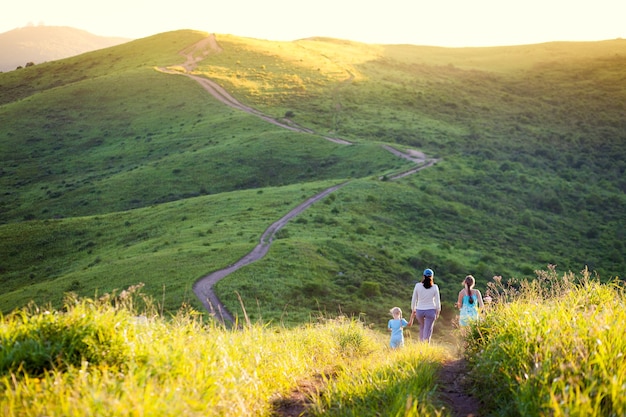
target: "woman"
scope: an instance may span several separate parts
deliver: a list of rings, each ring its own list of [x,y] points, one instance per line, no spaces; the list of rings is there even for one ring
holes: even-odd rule
[[[439,316],[441,311],[441,304],[438,284],[434,284],[434,272],[430,269],[425,269],[423,273],[423,278],[421,282],[417,283],[414,289],[412,299],[411,306],[412,314],[408,325],[412,325],[414,318],[417,318],[420,328],[420,341],[430,343],[435,321]]]
[[[471,274],[465,277],[463,282],[464,288],[459,293],[456,305],[460,310],[459,323],[462,328],[469,325],[471,321],[478,319],[479,312],[479,308],[482,309],[484,305],[480,290],[474,289],[475,283],[475,279]]]

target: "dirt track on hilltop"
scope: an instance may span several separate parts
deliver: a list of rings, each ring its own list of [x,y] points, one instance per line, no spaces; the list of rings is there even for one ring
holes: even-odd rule
[[[215,82],[207,78],[189,73],[196,68],[198,62],[213,53],[219,53],[222,49],[217,42],[213,33],[210,36],[178,53],[186,58],[185,63],[181,66],[186,70],[184,72],[162,67],[158,69],[165,73],[184,75],[196,81],[217,100],[230,107],[249,113],[277,126],[293,131],[303,133],[316,134],[312,130],[301,126],[288,119],[284,118],[280,120],[276,119],[240,102],[227,92],[225,89]],[[351,142],[338,138],[324,136],[324,138],[330,141],[341,144],[349,145]]]

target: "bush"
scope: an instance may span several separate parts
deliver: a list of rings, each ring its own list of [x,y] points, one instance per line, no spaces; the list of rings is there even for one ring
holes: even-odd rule
[[[325,296],[330,294],[330,290],[324,283],[320,282],[312,281],[314,282],[308,282],[303,285],[303,292],[308,296]]]
[[[362,226],[358,226],[356,229],[356,233],[360,235],[368,234],[368,229],[366,227]]]
[[[117,368],[127,362],[129,354],[129,347],[125,337],[130,335],[116,331],[123,322],[133,320],[133,316],[125,310],[117,311],[108,303],[111,299],[97,301],[85,300],[79,301],[71,294],[66,301],[67,311],[63,312],[42,310],[37,308],[24,308],[4,317],[0,330],[0,375],[21,372],[31,375],[41,375],[47,371],[55,369],[63,370],[69,367],[79,367],[83,361],[96,365],[101,364]],[[113,301],[128,303],[133,291],[125,291]]]
[[[376,282],[368,281],[363,281],[361,285],[361,291],[364,296],[369,297],[373,297],[380,296],[381,294],[380,283]]]

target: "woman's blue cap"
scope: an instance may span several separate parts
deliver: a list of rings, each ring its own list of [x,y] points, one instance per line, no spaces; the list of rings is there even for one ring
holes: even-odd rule
[[[424,276],[428,276],[429,277],[434,275],[434,272],[430,269],[425,269],[423,273]]]

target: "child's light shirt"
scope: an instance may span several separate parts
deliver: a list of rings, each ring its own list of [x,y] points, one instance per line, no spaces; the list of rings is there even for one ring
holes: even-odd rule
[[[391,329],[391,338],[395,339],[397,338],[401,338],[403,334],[403,327],[407,327],[408,323],[404,318],[400,319],[390,319],[388,322],[388,328]]]

